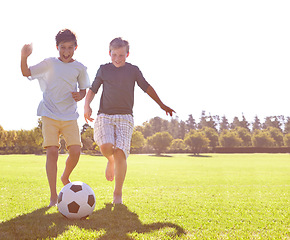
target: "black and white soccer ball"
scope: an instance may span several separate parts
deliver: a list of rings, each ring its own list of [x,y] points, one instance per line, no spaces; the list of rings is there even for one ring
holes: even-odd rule
[[[91,215],[95,207],[96,201],[94,192],[88,184],[79,181],[75,181],[68,184],[63,187],[59,194],[58,198],[58,202],[57,206],[60,213],[64,216],[69,219],[86,219],[90,215]]]

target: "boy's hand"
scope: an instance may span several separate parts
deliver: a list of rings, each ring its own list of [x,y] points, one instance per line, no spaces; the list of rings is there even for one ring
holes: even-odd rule
[[[32,49],[32,43],[30,44],[25,44],[22,49],[21,52],[21,56],[26,58],[31,55],[33,47]]]
[[[161,107],[166,113],[167,116],[168,114],[172,117],[174,111],[175,114],[175,111],[169,107],[163,104]]]
[[[77,102],[81,100],[82,99],[79,92],[72,92],[72,95],[73,99]]]
[[[84,117],[87,124],[89,120],[90,122],[95,121],[93,120],[95,119],[91,118],[92,112],[92,110],[90,106],[86,106],[85,104],[84,113]]]
[[[155,91],[151,85],[150,84],[146,92],[161,108],[162,109],[166,112],[166,116],[167,115],[169,114],[172,118],[173,112],[175,113],[175,111],[162,103],[162,102]]]
[[[86,93],[86,90],[81,89],[79,92],[72,92],[72,96],[75,101],[77,102],[81,100],[85,97]]]

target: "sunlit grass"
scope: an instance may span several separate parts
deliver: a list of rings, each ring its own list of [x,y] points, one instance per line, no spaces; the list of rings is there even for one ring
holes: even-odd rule
[[[49,193],[45,170],[45,156],[23,155],[0,156],[0,239],[157,239],[290,239],[290,154],[241,154],[213,155],[194,157],[187,155],[173,155],[160,157],[144,155],[131,155],[128,160],[128,170],[123,193],[124,207],[115,207],[111,204],[114,184],[105,180],[104,173],[106,162],[104,157],[82,155],[79,163],[71,177],[72,181],[82,181],[90,185],[95,192],[97,200],[95,211],[86,221],[73,221],[67,220],[57,212],[56,208],[46,208],[49,202]],[[59,178],[62,172],[66,159],[66,155],[61,155],[59,161]],[[63,187],[58,181],[58,192]]]

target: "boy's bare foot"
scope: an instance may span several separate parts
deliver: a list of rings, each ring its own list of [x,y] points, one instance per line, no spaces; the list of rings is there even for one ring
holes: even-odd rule
[[[122,195],[114,195],[114,197],[113,204],[122,204]]]
[[[61,180],[64,186],[69,183],[70,183],[70,181],[67,177],[66,179],[62,174],[61,179]]]
[[[113,181],[114,179],[114,162],[112,161],[108,161],[106,169],[106,179],[109,181]]]
[[[47,206],[49,207],[53,207],[57,205],[57,199],[51,199],[50,202],[51,203]]]

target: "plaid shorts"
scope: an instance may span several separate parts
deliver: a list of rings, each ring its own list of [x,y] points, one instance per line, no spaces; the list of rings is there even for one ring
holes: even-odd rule
[[[129,114],[125,115],[109,115],[101,113],[97,117],[94,126],[94,139],[96,143],[100,146],[107,143],[111,143],[117,148],[121,149],[125,153],[126,159],[129,155],[130,151],[131,141],[134,125],[133,116]]]

